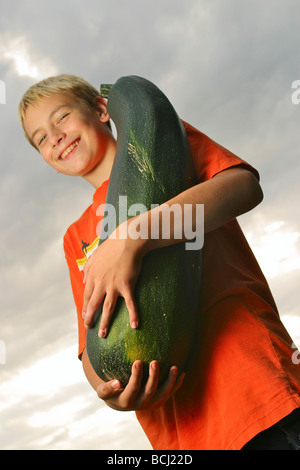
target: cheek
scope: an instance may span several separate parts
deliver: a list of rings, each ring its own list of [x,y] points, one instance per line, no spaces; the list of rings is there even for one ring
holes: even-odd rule
[[[42,150],[40,153],[44,161],[50,165],[53,166],[52,158],[51,157],[50,152],[45,151],[47,150]]]
[[[100,152],[101,154],[101,150],[103,147],[103,139],[97,130],[91,128],[87,134],[87,138],[85,141],[86,147],[89,151],[90,155],[96,157]]]

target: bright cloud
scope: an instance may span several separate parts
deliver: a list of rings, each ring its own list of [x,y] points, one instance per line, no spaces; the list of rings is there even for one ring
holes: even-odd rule
[[[38,81],[46,77],[57,73],[57,69],[50,59],[43,57],[43,58],[36,54],[24,36],[7,39],[8,38],[0,38],[0,43],[2,43],[0,50],[1,54],[7,61],[11,62],[15,72],[20,76],[25,76],[30,77]]]
[[[282,314],[281,319],[287,330],[291,336],[294,342],[294,345],[298,347],[299,350],[300,348],[300,318],[299,316],[291,315],[283,315]]]
[[[292,230],[286,227],[285,222],[281,221],[276,221],[264,226],[259,226],[256,231],[245,233],[257,258],[258,259],[263,271],[268,278],[272,278],[296,270],[300,270],[300,233]]]
[[[36,449],[77,449],[81,448],[106,449],[126,448],[127,444],[126,440],[131,432],[135,436],[134,445],[138,448],[151,448],[140,429],[134,413],[120,413],[109,408],[100,401],[91,387],[86,383],[80,362],[76,359],[77,345],[60,349],[53,353],[38,360],[5,382],[1,383],[0,394],[0,412],[4,415],[10,413],[13,417],[17,410],[18,418],[15,418],[14,425],[19,430],[15,432],[25,448]],[[26,408],[26,403],[36,403],[35,409],[29,414]],[[14,449],[14,441],[11,440],[5,449]],[[5,438],[5,428],[0,430],[0,440]],[[130,428],[130,433],[123,431]]]
[[[60,387],[66,387],[82,381],[82,371],[77,363],[74,359],[76,356],[76,348],[73,346],[64,350],[60,350],[49,356],[44,357],[32,364],[32,366],[22,369],[20,373],[15,375],[8,381],[1,385],[0,396],[0,411],[18,403],[24,398],[24,395],[29,395],[33,397],[44,396],[50,397],[57,393],[57,383],[60,383]]]

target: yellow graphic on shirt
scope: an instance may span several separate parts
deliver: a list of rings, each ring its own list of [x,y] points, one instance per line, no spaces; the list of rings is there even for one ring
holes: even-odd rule
[[[89,258],[93,253],[98,246],[99,242],[99,237],[97,237],[91,244],[87,244],[83,242],[81,243],[83,244],[82,249],[85,255],[83,258],[77,259],[76,258],[76,262],[80,271],[82,271]]]

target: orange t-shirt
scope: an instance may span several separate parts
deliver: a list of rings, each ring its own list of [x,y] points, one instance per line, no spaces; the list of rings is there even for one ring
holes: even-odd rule
[[[205,235],[203,251],[202,281],[199,287],[202,301],[199,319],[197,344],[182,387],[158,410],[136,412],[137,417],[155,450],[239,449],[259,432],[274,424],[300,405],[300,366],[292,362],[292,341],[280,320],[274,300],[262,272],[236,220]],[[79,342],[79,358],[85,347],[86,333],[81,316],[84,290],[82,269],[89,256],[98,245],[97,228],[100,218],[96,213],[98,206],[105,202],[108,180],[94,194],[93,203],[75,223],[70,226],[64,238],[65,253],[70,272],[71,283],[78,314]],[[244,161],[188,124],[184,122],[194,159],[198,181],[202,182],[211,178],[218,173],[233,166],[241,166],[251,171],[258,177],[257,171]]]

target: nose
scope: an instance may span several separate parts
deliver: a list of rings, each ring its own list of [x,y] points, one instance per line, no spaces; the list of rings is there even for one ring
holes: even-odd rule
[[[62,139],[62,137],[59,137],[57,140],[57,144],[59,144]]]
[[[63,140],[64,136],[63,132],[59,131],[53,130],[50,135],[50,140],[53,147],[54,148]]]

